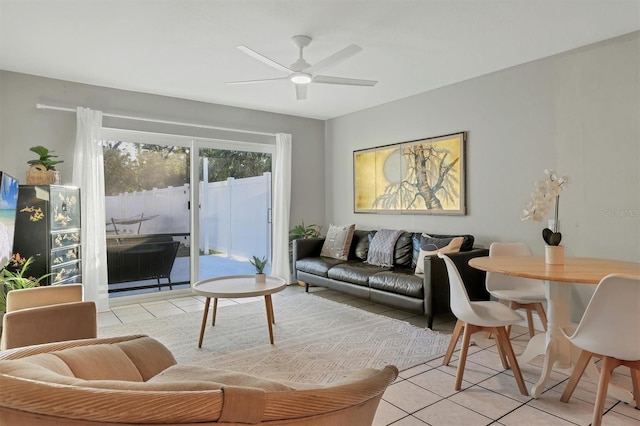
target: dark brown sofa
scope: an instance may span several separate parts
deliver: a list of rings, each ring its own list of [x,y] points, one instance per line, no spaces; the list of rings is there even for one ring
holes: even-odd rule
[[[415,267],[419,257],[421,233],[403,233],[396,242],[394,253],[394,265],[390,267],[375,266],[365,263],[371,237],[376,231],[355,230],[348,260],[341,260],[320,256],[324,238],[302,239],[293,241],[293,252],[294,278],[298,281],[304,283],[307,292],[310,284],[325,287],[367,299],[375,302],[426,315],[428,322],[428,328],[432,328],[434,315],[450,312],[449,299],[449,283],[447,271],[443,261],[435,255],[424,257],[424,274],[415,274]],[[488,255],[488,249],[473,247],[474,239],[473,235],[464,235],[464,240],[460,252],[448,254],[459,270],[471,300],[489,300],[489,295],[485,287],[485,272],[469,267],[468,262],[471,258]],[[449,238],[455,235],[428,234],[436,238]]]

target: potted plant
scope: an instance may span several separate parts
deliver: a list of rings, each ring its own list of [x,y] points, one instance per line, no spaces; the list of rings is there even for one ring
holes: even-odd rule
[[[252,259],[250,259],[250,263],[255,267],[256,272],[255,281],[258,283],[262,283],[266,282],[266,276],[264,273],[264,269],[267,264],[267,257],[259,258],[256,256],[252,256]]]
[[[310,238],[317,238],[321,237],[320,231],[321,227],[317,225],[305,225],[304,221],[289,230],[289,268],[293,271],[293,240],[300,240]]]
[[[322,227],[313,224],[305,226],[304,222],[301,222],[301,224],[294,226],[289,232],[289,251],[290,271],[294,270],[293,269],[293,241],[297,239],[301,239],[318,238],[322,236],[320,232]]]
[[[305,226],[303,221],[302,223],[293,227],[289,232],[289,240],[292,241],[298,239],[317,238],[321,236],[320,231],[321,227],[317,225],[309,225]]]
[[[548,221],[549,226],[542,231],[542,237],[546,244],[545,249],[545,262],[551,264],[560,264],[564,263],[564,247],[560,245],[562,235],[559,229],[559,206],[560,194],[565,187],[570,183],[570,177],[557,175],[553,170],[545,169],[545,178],[534,183],[535,190],[531,195],[531,199],[525,206],[521,215],[521,220],[526,220],[530,219],[536,222],[541,222],[553,206],[554,213],[554,219]]]
[[[57,160],[58,155],[53,155],[54,151],[42,146],[35,146],[30,148],[31,151],[37,154],[39,158],[27,161],[31,166],[27,174],[27,184],[46,184],[59,183],[60,179],[59,173],[54,166],[65,161],[62,160]]]
[[[6,310],[6,304],[7,294],[13,290],[35,287],[39,285],[40,281],[53,274],[46,274],[36,279],[34,276],[27,276],[27,271],[29,267],[34,261],[33,257],[29,257],[27,260],[21,258],[18,254],[14,254],[10,260],[0,272],[0,311],[4,313]],[[9,268],[18,268],[13,270]]]

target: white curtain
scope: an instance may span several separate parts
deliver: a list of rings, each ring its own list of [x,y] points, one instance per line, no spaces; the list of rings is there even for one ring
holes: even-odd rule
[[[102,142],[102,112],[79,107],[77,107],[77,127],[73,166],[73,184],[79,187],[81,192],[81,215],[82,279],[84,287],[84,300],[95,301],[98,311],[109,311],[107,265],[106,258],[106,242],[104,176]]]
[[[273,252],[271,274],[282,278],[288,283],[290,282],[289,254],[288,250],[289,244],[288,238],[289,232],[290,203],[291,193],[291,154],[292,138],[291,134],[279,133],[276,136],[276,149],[274,173],[273,208]]]

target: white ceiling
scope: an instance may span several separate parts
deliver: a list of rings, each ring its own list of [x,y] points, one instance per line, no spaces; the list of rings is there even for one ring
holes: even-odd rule
[[[627,33],[640,30],[640,0],[253,0],[0,0],[0,69],[102,86],[321,119],[332,118]],[[226,81],[282,77],[280,72],[242,53],[234,46],[245,45],[287,66],[297,59],[297,49],[290,38],[298,33],[313,37],[311,45],[305,49],[305,59],[312,64],[353,43],[360,45],[364,51],[322,73],[328,75],[380,81],[375,87],[358,87],[311,84],[306,100],[297,101],[293,84],[288,81],[247,85],[226,85]]]

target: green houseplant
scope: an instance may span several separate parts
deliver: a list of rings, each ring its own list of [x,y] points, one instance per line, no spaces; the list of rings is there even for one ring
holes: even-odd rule
[[[267,263],[267,257],[259,258],[257,256],[253,256],[251,260],[250,258],[250,263],[254,266],[256,270],[256,274],[263,274],[264,268],[266,267]]]
[[[292,241],[298,239],[317,238],[321,236],[320,231],[321,227],[317,225],[309,225],[305,226],[304,222],[301,222],[301,224],[294,226],[289,232],[289,240]]]
[[[289,232],[289,256],[290,272],[294,271],[293,270],[293,241],[297,239],[302,239],[317,238],[321,237],[321,227],[315,224],[309,225],[305,225],[302,220],[301,224],[295,225]]]
[[[52,154],[54,151],[40,145],[29,148],[31,151],[37,154],[39,158],[27,161],[31,166],[27,172],[26,177],[27,184],[54,184],[60,182],[60,175],[55,166],[58,164],[63,162],[63,160],[57,160],[57,155]]]
[[[39,155],[39,159],[29,160],[28,164],[32,165],[36,165],[40,164],[44,166],[46,170],[56,170],[54,165],[64,162],[63,160],[54,160],[59,156],[51,154],[55,152],[43,146],[35,146],[30,148],[30,152],[31,151]]]
[[[256,282],[266,282],[266,277],[264,273],[264,269],[267,265],[268,261],[267,257],[260,258],[256,256],[252,256],[252,259],[249,260],[254,267],[256,271],[256,276],[255,278]]]
[[[38,286],[40,281],[53,274],[46,274],[38,278],[26,275],[29,267],[34,261],[33,257],[23,260],[14,255],[4,268],[0,272],[0,311],[5,312],[7,295],[10,291],[19,289],[30,288]],[[17,268],[15,271],[10,270],[7,266]]]

